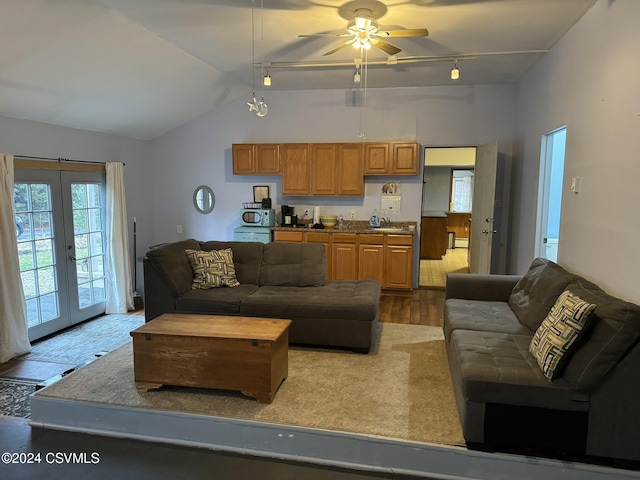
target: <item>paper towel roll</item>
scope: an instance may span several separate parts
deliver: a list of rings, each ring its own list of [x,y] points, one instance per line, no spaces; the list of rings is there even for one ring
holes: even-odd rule
[[[314,207],[313,219],[313,223],[316,224],[320,223],[320,207],[316,206],[317,207]]]

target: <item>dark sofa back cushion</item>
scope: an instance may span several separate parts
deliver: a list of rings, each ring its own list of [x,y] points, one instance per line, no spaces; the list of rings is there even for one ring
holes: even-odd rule
[[[147,253],[147,257],[154,268],[171,289],[176,296],[181,294],[191,289],[193,278],[193,271],[190,263],[185,251],[187,249],[200,250],[200,243],[193,239],[188,239],[183,241],[167,244],[150,249]]]
[[[265,244],[263,259],[260,275],[260,285],[277,286],[320,286],[325,283],[326,263],[325,249],[324,245],[317,243],[293,243],[278,242]]]
[[[240,284],[245,284],[258,285],[261,264],[263,253],[264,244],[257,242],[244,242],[230,241],[226,242],[220,241],[209,241],[200,243],[200,249],[207,251],[231,248],[233,255],[233,260],[237,279]]]
[[[549,260],[536,257],[525,275],[520,279],[513,289],[508,302],[520,322],[535,332],[547,315],[559,296],[565,289],[570,282],[578,277],[568,272],[564,268]]]
[[[583,279],[579,279],[568,285],[567,289],[587,302],[597,304],[591,322],[591,326],[580,345],[567,363],[562,377],[574,388],[581,390],[587,390],[596,387],[605,376],[638,341],[640,337],[640,306],[622,300],[609,295],[596,285]]]

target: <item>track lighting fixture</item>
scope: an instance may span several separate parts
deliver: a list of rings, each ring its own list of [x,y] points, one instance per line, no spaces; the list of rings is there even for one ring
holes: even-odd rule
[[[271,78],[269,73],[269,69],[267,67],[266,71],[266,75],[264,76],[263,83],[264,86],[271,86]]]
[[[353,80],[355,84],[360,84],[361,82],[361,76],[360,71],[358,67],[356,67]]]
[[[460,72],[457,66],[457,60],[454,60],[454,66],[451,71],[451,80],[458,80],[460,76]]]

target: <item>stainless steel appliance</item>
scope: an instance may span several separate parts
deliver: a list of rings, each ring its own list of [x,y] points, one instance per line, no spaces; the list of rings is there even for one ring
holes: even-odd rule
[[[245,209],[247,208],[241,210],[241,221],[243,226],[262,227],[273,227],[276,223],[275,209]]]

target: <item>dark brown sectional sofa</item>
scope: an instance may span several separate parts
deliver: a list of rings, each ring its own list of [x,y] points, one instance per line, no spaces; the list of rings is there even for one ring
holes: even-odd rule
[[[144,263],[144,297],[146,322],[167,312],[267,317],[290,319],[289,339],[291,343],[352,348],[356,352],[367,353],[371,347],[378,316],[381,287],[375,280],[326,282],[326,262],[324,245],[314,244],[201,241],[190,239],[152,248],[147,253]],[[193,271],[185,250],[219,250],[231,248],[239,286],[192,290]]]
[[[548,260],[535,259],[525,276],[450,274],[447,279],[444,325],[445,341],[456,400],[465,438],[469,446],[490,450],[507,448],[562,451],[568,453],[640,461],[640,416],[638,412],[640,402],[640,306],[610,296],[596,285]],[[548,380],[529,349],[532,337],[560,295],[565,289],[596,306],[589,325],[556,378]]]

